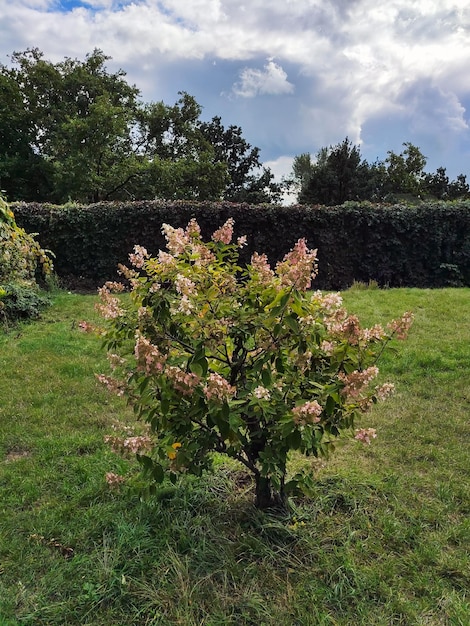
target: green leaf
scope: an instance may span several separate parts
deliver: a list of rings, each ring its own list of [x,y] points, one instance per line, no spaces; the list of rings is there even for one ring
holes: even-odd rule
[[[300,317],[302,317],[306,315],[305,307],[301,302],[298,297],[299,296],[296,296],[290,306],[291,310]]]
[[[242,425],[243,427],[243,421],[239,415],[233,412],[229,415],[228,419],[229,425],[232,431],[236,432]]]
[[[162,483],[164,479],[164,475],[165,475],[163,467],[159,464],[154,462],[152,472],[152,476],[156,483]]]
[[[147,376],[145,376],[140,382],[138,386],[140,392],[143,393],[147,387],[150,381],[150,378]]]
[[[272,302],[265,307],[266,311],[271,311],[272,315],[274,316],[281,312],[284,308],[289,300],[290,296],[290,292],[286,292],[280,291]]]
[[[266,368],[262,370],[261,377],[263,384],[266,388],[269,388],[272,382],[272,378],[270,370]]]
[[[217,425],[219,429],[220,433],[221,436],[224,440],[228,438],[230,431],[230,427],[229,422],[222,418],[222,419],[217,420]]]
[[[170,403],[169,399],[165,396],[161,399],[160,404],[163,415],[167,415],[169,411],[170,407]]]
[[[206,420],[209,426],[211,422],[218,428],[221,436],[224,440],[228,438],[230,432],[229,417],[229,406],[225,403],[218,411],[214,410],[206,416]]]
[[[332,415],[337,405],[337,401],[333,395],[329,395],[325,404],[325,406],[324,410],[327,415]]]
[[[299,324],[296,318],[290,315],[289,315],[284,318],[284,320],[286,324],[293,332],[298,333],[300,332],[300,329]]]
[[[230,412],[230,407],[228,403],[226,402],[224,402],[221,409],[221,415],[223,419],[227,421],[229,420]]]
[[[202,365],[198,362],[190,362],[189,367],[192,373],[196,374],[197,376],[202,377],[204,376],[204,371]]]
[[[297,450],[301,445],[301,433],[296,429],[287,437],[287,441],[291,449]]]

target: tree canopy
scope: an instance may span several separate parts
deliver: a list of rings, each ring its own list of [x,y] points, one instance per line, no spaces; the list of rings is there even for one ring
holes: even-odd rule
[[[294,158],[291,181],[297,194],[298,203],[306,204],[339,205],[349,200],[394,201],[402,199],[411,200],[422,198],[451,199],[470,196],[465,174],[460,174],[455,181],[449,181],[445,168],[441,167],[434,173],[424,172],[427,160],[418,147],[409,142],[403,144],[403,151],[399,154],[388,150],[386,159],[371,164],[361,157],[360,146],[354,145],[347,138],[334,146],[320,148],[313,160],[310,153],[304,153]]]
[[[191,95],[183,91],[174,106],[159,102],[143,103],[138,88],[128,84],[124,70],[111,74],[105,64],[111,59],[97,48],[83,60],[66,58],[57,64],[46,60],[40,50],[34,48],[13,53],[11,68],[0,64],[0,186],[10,200],[65,202],[69,200],[91,202],[103,200],[173,198],[245,200],[254,203],[275,201],[280,188],[273,184],[271,171],[261,167],[258,148],[253,148],[243,137],[240,127],[224,128],[219,116],[206,123],[201,120],[202,108]]]

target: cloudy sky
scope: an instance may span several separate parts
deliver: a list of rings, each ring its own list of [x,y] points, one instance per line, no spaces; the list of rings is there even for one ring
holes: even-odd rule
[[[220,114],[224,125],[239,124],[247,141],[261,149],[261,158],[277,174],[289,174],[293,157],[306,151],[315,154],[322,146],[333,145],[348,137],[361,147],[362,155],[370,161],[386,158],[387,150],[402,151],[402,142],[411,141],[428,157],[427,172],[444,165],[452,179],[460,173],[470,174],[470,1],[461,0],[0,0],[0,62],[8,65],[10,53],[37,46],[49,61],[57,62],[67,56],[80,59],[97,47],[113,58],[107,65],[110,72],[122,67],[129,81],[141,90],[143,100],[173,104],[182,90],[189,92],[202,105],[204,120]]]

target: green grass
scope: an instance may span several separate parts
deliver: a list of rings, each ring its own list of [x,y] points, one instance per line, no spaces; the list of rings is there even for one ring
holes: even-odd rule
[[[386,290],[356,288],[344,294],[347,307],[366,323],[384,322],[410,308],[416,317],[410,338],[382,360],[381,376],[396,383],[397,394],[366,416],[363,425],[376,427],[380,436],[368,448],[355,441],[345,441],[331,460],[316,468],[318,480],[314,498],[296,500],[293,519],[279,519],[254,510],[252,485],[240,469],[221,463],[214,474],[163,487],[156,498],[142,502],[131,491],[113,492],[106,487],[104,472],[124,470],[129,463],[114,456],[102,442],[114,420],[133,419],[123,400],[110,395],[95,381],[94,373],[104,369],[105,359],[96,338],[78,332],[77,321],[93,318],[94,297],[60,294],[41,320],[0,336],[0,626],[29,625],[131,626],[326,625],[468,625],[470,621],[470,444],[470,289]]]

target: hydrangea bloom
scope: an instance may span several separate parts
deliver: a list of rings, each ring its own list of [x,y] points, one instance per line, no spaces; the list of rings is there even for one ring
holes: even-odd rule
[[[294,416],[294,421],[298,424],[316,423],[320,422],[320,416],[323,410],[322,406],[315,400],[313,401],[309,401],[303,404],[292,409],[292,412]]]
[[[212,240],[215,242],[220,242],[227,245],[231,242],[233,235],[233,228],[234,222],[233,218],[229,218],[222,227],[215,231],[212,236]]]

